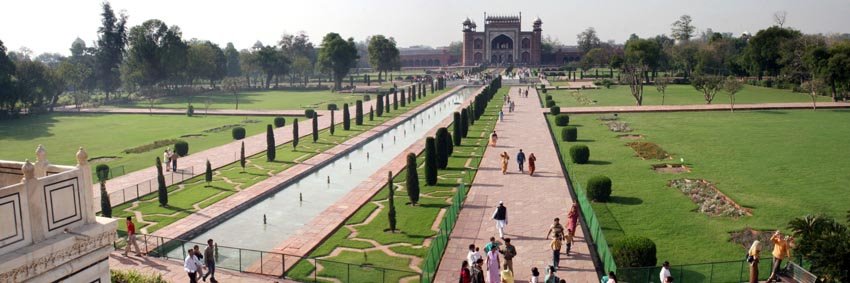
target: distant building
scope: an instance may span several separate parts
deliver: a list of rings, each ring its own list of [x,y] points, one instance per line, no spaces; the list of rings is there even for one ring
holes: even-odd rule
[[[542,22],[538,17],[533,23],[533,31],[521,31],[521,14],[517,16],[485,16],[484,31],[477,31],[477,24],[467,18],[463,23],[463,40],[462,63],[466,66],[472,66],[486,63],[500,65],[510,64],[527,65],[539,65],[541,61],[541,42]]]
[[[408,68],[409,67],[437,67],[457,64],[459,60],[456,56],[452,55],[446,47],[435,48],[425,47],[411,47],[407,48],[399,48],[399,58],[402,67]]]

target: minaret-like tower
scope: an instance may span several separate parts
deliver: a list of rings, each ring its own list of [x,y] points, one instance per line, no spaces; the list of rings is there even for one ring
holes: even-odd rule
[[[473,65],[473,34],[476,28],[476,24],[467,17],[466,20],[462,23],[463,27],[463,38],[462,63],[465,66],[469,66]]]
[[[530,65],[541,65],[542,41],[542,21],[538,16],[533,23],[533,31],[531,48],[531,52]]]

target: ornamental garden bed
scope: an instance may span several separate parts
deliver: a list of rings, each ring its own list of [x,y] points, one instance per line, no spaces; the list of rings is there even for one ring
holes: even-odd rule
[[[651,165],[653,171],[661,173],[670,173],[674,174],[691,172],[690,168],[683,164],[677,164],[665,163],[663,164],[655,164]]]
[[[704,179],[685,179],[677,179],[668,181],[668,186],[680,191],[690,198],[693,202],[699,206],[696,210],[701,213],[711,216],[716,216],[731,217],[752,216],[751,210],[742,207],[718,190],[714,184]]]
[[[620,139],[627,140],[638,140],[643,138],[644,136],[640,134],[623,134],[616,136]]]
[[[659,160],[670,159],[671,155],[658,145],[654,143],[650,142],[632,142],[625,144],[634,150],[637,156],[645,160],[648,159],[655,159]]]

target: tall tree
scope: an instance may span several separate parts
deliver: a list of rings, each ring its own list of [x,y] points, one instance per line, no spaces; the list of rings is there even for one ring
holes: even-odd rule
[[[764,74],[772,76],[777,76],[783,67],[781,64],[781,47],[785,45],[788,41],[793,40],[801,36],[801,32],[788,28],[783,28],[774,26],[760,31],[750,39],[745,51],[744,58],[749,65],[750,73],[757,76],[760,80]]]
[[[638,106],[642,105],[643,97],[643,92],[644,78],[649,70],[652,70],[656,65],[661,52],[660,47],[656,41],[648,39],[642,39],[638,38],[629,40],[626,44],[625,53],[625,59],[622,67],[623,79],[630,87],[631,93],[635,99]]]
[[[350,112],[348,103],[344,103],[343,106],[343,129],[347,131],[350,130]]]
[[[416,205],[418,203],[420,190],[419,185],[419,179],[417,169],[416,155],[413,153],[409,153],[406,157],[406,189],[408,193],[409,198],[412,205]]]
[[[735,95],[743,88],[743,82],[742,82],[733,76],[729,76],[724,80],[722,89],[729,95],[730,99],[730,112],[734,112]]]
[[[290,84],[294,83],[296,76],[300,76],[305,86],[307,85],[309,75],[311,75],[316,59],[315,49],[308,36],[305,32],[302,31],[294,35],[292,34],[284,33],[278,43],[283,53],[292,63],[292,70],[290,73]]]
[[[177,78],[182,73],[185,66],[187,47],[180,37],[182,36],[178,27],[174,26],[170,28],[160,20],[152,19],[130,29],[128,40],[129,46],[126,62],[126,68],[125,77],[130,84],[134,84],[145,89],[156,86],[165,80]]]
[[[452,142],[447,139],[448,135],[448,130],[444,127],[440,127],[437,131],[435,135],[436,159],[436,165],[438,169],[446,169],[448,164],[449,152],[449,144]]]
[[[160,207],[164,207],[168,206],[168,193],[166,184],[162,169],[162,162],[160,158],[156,156],[156,164],[155,164],[157,172],[157,181],[158,187],[157,191],[158,195],[158,200]]]
[[[120,67],[123,61],[127,43],[127,29],[126,24],[127,16],[123,13],[116,17],[109,1],[102,3],[102,17],[101,26],[98,30],[97,51],[97,74],[100,88],[104,91],[106,100],[109,100],[109,95],[121,86],[121,76]]]
[[[378,71],[378,78],[379,82],[382,81],[382,74],[385,74],[389,71],[400,69],[399,51],[395,41],[392,37],[388,38],[382,35],[375,35],[370,38],[368,45],[369,63],[371,64],[372,68]]]
[[[273,77],[288,74],[291,62],[276,46],[264,46],[256,52],[256,56],[254,58],[254,62],[265,74],[265,88],[269,88]]]
[[[300,138],[298,126],[298,120],[299,119],[295,118],[293,124],[292,132],[293,138],[292,144],[294,150],[297,150],[297,146]]]
[[[318,134],[318,117],[320,117],[316,114],[314,114],[312,119],[312,137],[313,143],[316,143],[318,140],[319,135]]]
[[[267,125],[267,155],[267,161],[274,161],[276,157],[276,150],[274,132],[273,128],[271,124]]]
[[[238,50],[234,46],[232,42],[228,42],[224,50],[224,54],[226,59],[226,76],[231,77],[238,77],[242,75],[241,65],[240,58],[240,54]]]
[[[453,132],[452,136],[453,138],[453,142],[455,146],[459,146],[461,145],[462,137],[462,129],[463,125],[461,119],[461,113],[459,112],[454,112],[453,115]]]
[[[323,71],[332,75],[334,82],[334,89],[338,90],[341,89],[342,81],[349,71],[356,64],[358,57],[357,50],[353,38],[349,38],[346,42],[338,33],[328,33],[323,39],[318,57],[318,61],[319,65]]]
[[[597,35],[597,33],[594,27],[589,27],[577,35],[577,45],[579,46],[579,50],[584,54],[588,53],[593,49],[599,47],[601,42]]]
[[[194,40],[189,43],[189,48],[187,52],[187,62],[186,75],[190,84],[193,84],[194,79],[198,78],[208,80],[211,87],[215,87],[215,82],[224,78],[227,74],[227,58],[222,50],[214,43],[207,41],[202,41]]]
[[[394,203],[394,192],[395,190],[392,181],[392,171],[389,171],[388,174],[387,184],[388,194],[388,214],[389,230],[394,233],[396,229],[396,211]]]
[[[679,19],[672,24],[671,35],[674,39],[682,42],[686,42],[690,40],[694,35],[696,29],[692,24],[691,26],[692,19],[690,15],[682,15]]]
[[[438,153],[436,147],[436,141],[434,137],[426,137],[425,158],[425,177],[426,185],[431,186],[436,185],[437,181],[438,167]]]

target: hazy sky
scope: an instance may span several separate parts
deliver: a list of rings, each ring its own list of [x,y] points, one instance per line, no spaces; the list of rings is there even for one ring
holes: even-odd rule
[[[722,0],[706,1],[684,0],[548,0],[544,1],[460,0],[337,0],[285,0],[271,1],[249,0],[111,0],[115,11],[125,10],[132,26],[154,17],[168,24],[180,26],[186,39],[194,38],[210,40],[221,45],[231,42],[239,49],[250,47],[257,39],[266,44],[275,44],[283,32],[306,31],[317,44],[327,32],[338,32],[343,36],[361,40],[369,35],[382,34],[394,37],[400,46],[418,45],[444,46],[453,41],[461,41],[461,22],[468,16],[483,26],[483,14],[515,14],[522,11],[524,29],[529,29],[534,18],[538,16],[543,20],[543,33],[568,44],[575,44],[575,35],[588,26],[595,27],[601,39],[622,42],[633,32],[643,37],[670,33],[670,24],[683,14],[690,14],[699,30],[710,28],[718,32],[754,32],[773,24],[773,12],[783,10],[788,12],[786,24],[807,33],[850,33],[850,0]],[[26,45],[36,54],[44,52],[70,53],[68,49],[75,38],[80,37],[89,44],[96,39],[96,31],[100,23],[101,0],[1,0],[0,38],[11,51]]]

